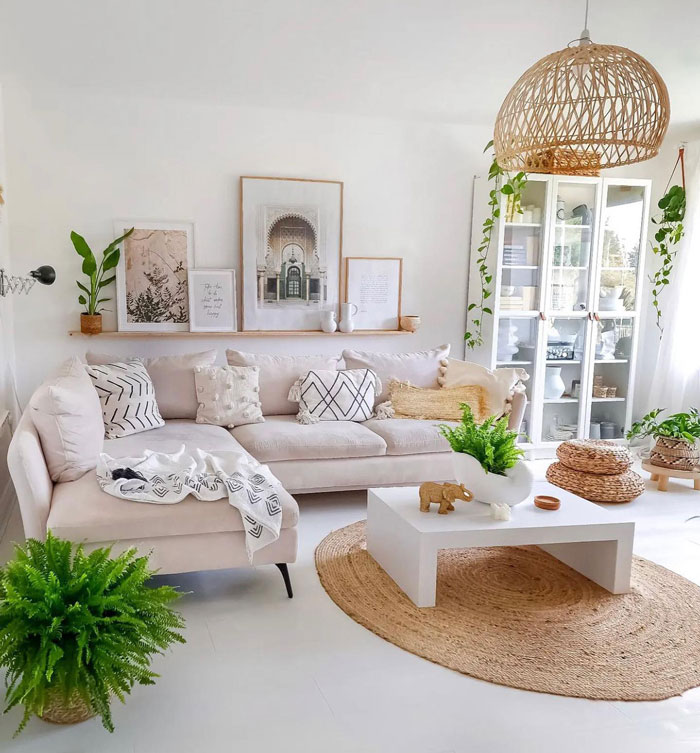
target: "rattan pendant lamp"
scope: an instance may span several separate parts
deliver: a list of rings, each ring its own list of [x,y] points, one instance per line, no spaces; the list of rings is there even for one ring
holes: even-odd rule
[[[541,59],[523,74],[505,98],[496,119],[494,134],[494,146],[497,162],[504,170],[577,175],[598,175],[601,169],[644,161],[657,155],[668,127],[670,108],[667,88],[659,73],[644,57],[624,47],[593,43],[588,30],[588,0],[586,0],[585,28],[580,38],[566,47]]]

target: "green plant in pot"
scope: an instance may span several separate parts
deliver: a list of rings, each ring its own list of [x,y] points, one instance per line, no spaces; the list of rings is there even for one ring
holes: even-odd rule
[[[45,542],[29,539],[24,546],[17,546],[14,558],[0,572],[0,665],[6,669],[6,712],[19,704],[25,709],[17,734],[24,728],[32,714],[56,723],[75,723],[99,714],[106,730],[113,731],[110,703],[115,696],[123,702],[135,684],[151,685],[157,676],[150,668],[151,658],[176,642],[185,643],[180,631],[184,626],[183,619],[169,605],[180,596],[171,586],[151,587],[146,583],[154,573],[149,569],[147,557],[139,557],[133,549],[112,558],[109,549],[100,548],[86,554],[81,546],[55,537],[49,533]]]
[[[86,334],[99,334],[102,330],[101,305],[111,299],[102,296],[102,290],[114,281],[117,276],[113,273],[109,274],[118,264],[120,257],[120,243],[134,232],[134,227],[110,243],[102,253],[102,258],[99,265],[94,254],[85,240],[82,236],[72,231],[70,237],[76,252],[83,258],[82,271],[87,277],[87,284],[76,281],[81,292],[78,298],[79,303],[85,307],[85,311],[81,315],[81,331]]]
[[[443,424],[439,428],[441,433],[447,440],[453,451],[452,459],[455,478],[474,494],[476,500],[490,504],[506,504],[512,507],[527,498],[531,492],[533,479],[530,470],[521,460],[524,453],[517,445],[518,433],[508,429],[508,417],[496,419],[493,415],[481,423],[477,422],[469,405],[461,404],[463,415],[460,423],[455,427]]]
[[[648,413],[640,420],[634,423],[627,434],[627,440],[641,439],[649,436],[656,440],[649,459],[653,465],[685,471],[696,469],[700,463],[700,448],[697,441],[700,436],[700,413],[697,408],[692,408],[686,413],[673,414],[662,420],[658,419],[664,409],[657,408]]]

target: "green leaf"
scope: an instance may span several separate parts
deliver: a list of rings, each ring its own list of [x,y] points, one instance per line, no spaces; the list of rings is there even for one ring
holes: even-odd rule
[[[476,308],[476,303],[470,303],[467,310],[470,311]]]
[[[120,249],[116,249],[103,259],[103,271],[107,271],[114,268],[118,265],[120,257]]]
[[[511,195],[515,192],[514,191],[513,187],[509,184],[504,184],[500,189],[502,194],[507,195]]]
[[[107,246],[103,252],[103,258],[108,256],[110,254],[115,250],[117,250],[122,241],[128,237],[133,233],[135,228],[133,227],[126,231],[120,236],[114,240]]]
[[[487,307],[483,307],[482,311],[487,314],[492,315],[492,311],[491,309]]]
[[[83,237],[73,231],[71,231],[70,237],[76,251],[83,259],[82,269],[83,273],[90,277],[96,272],[97,264],[93,253]]]
[[[101,280],[98,286],[98,290],[110,284],[115,281],[117,275],[113,275],[113,276]]]
[[[494,143],[493,139],[491,139],[484,148],[483,153],[487,152],[490,148],[492,148]]]
[[[76,281],[77,286],[82,290],[89,296],[91,295],[90,290],[84,285],[78,281]]]
[[[87,305],[87,300],[84,295],[80,294],[78,299],[80,304],[83,305]]]

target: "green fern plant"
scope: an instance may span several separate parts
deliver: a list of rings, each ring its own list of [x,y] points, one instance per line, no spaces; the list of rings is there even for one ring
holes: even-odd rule
[[[32,714],[41,715],[48,701],[60,694],[65,703],[77,696],[95,713],[101,716],[104,727],[111,732],[114,728],[110,711],[110,700],[114,695],[123,702],[135,684],[152,685],[157,675],[149,669],[152,656],[176,642],[186,642],[179,632],[184,626],[183,618],[168,605],[180,596],[171,586],[153,588],[146,585],[153,573],[148,566],[148,560],[131,549],[113,558],[109,549],[99,548],[86,555],[81,546],[49,535],[44,543],[30,538],[23,546],[16,546],[15,556],[0,572],[0,666],[6,668],[6,712],[18,705],[24,705],[24,714],[16,734],[24,728]]]
[[[463,411],[461,422],[456,428],[444,424],[439,427],[441,434],[446,438],[454,452],[465,453],[477,459],[486,472],[505,476],[505,471],[515,466],[524,453],[517,445],[518,433],[507,428],[508,420],[506,416],[498,420],[493,415],[480,424],[476,422],[472,410],[467,403],[459,405]]]

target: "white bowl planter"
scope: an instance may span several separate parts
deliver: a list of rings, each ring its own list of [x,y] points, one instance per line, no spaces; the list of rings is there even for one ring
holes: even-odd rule
[[[505,475],[494,474],[486,472],[476,458],[465,453],[452,452],[452,459],[455,478],[474,494],[475,500],[487,504],[506,504],[512,507],[525,500],[531,493],[533,482],[533,475],[525,463],[519,462],[513,467],[507,470]]]

